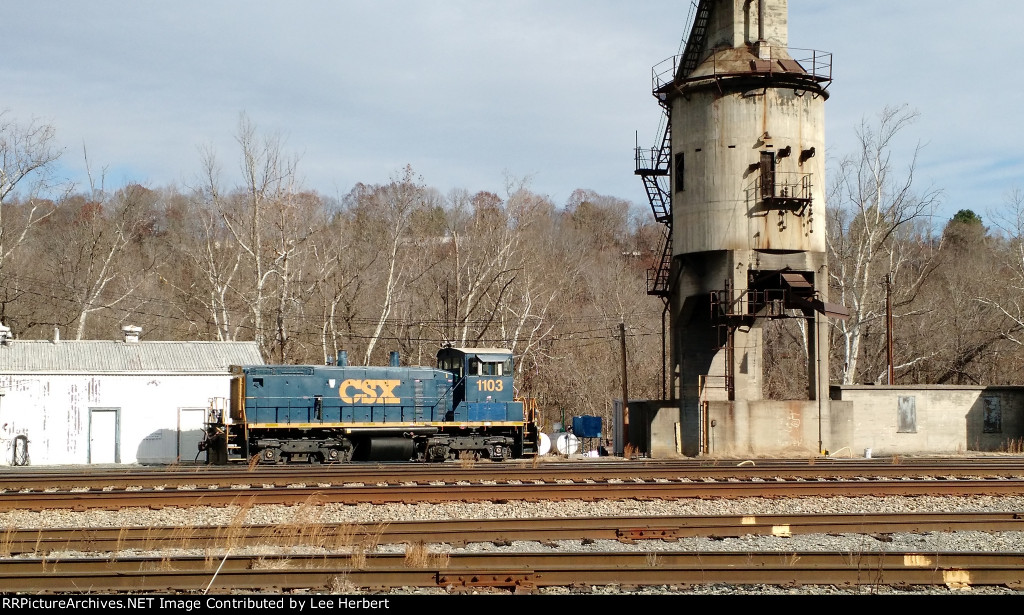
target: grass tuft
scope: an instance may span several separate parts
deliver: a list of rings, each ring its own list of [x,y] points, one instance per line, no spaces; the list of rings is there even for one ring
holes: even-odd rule
[[[419,541],[406,546],[404,562],[407,567],[412,568],[446,568],[450,561],[450,553],[443,553],[431,552],[428,546],[421,541]]]
[[[0,537],[0,557],[10,557],[14,538],[15,527],[8,527]]]

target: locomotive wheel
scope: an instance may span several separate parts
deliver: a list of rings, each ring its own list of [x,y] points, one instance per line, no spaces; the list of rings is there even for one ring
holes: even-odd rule
[[[279,449],[271,448],[263,449],[259,454],[260,463],[271,464],[276,464],[283,461],[281,453]]]

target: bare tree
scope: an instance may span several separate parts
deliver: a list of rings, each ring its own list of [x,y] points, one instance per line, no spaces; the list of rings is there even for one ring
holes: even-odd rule
[[[54,164],[63,153],[54,146],[55,130],[52,126],[38,123],[34,120],[26,125],[20,124],[8,118],[6,111],[0,113],[0,271],[10,254],[23,244],[30,229],[53,212],[54,200],[45,197],[57,188],[54,178]],[[18,216],[7,215],[10,197],[20,193],[22,204]],[[62,197],[71,190],[69,186],[56,190]]]
[[[1019,348],[1024,348],[1024,306],[1024,249],[1024,191],[1018,188],[1006,196],[1006,209],[995,214],[996,225],[1002,233],[1001,241],[997,244],[999,249],[1000,265],[996,271],[1000,282],[991,292],[977,298],[979,302],[994,309],[1004,316],[1008,323],[1002,337]]]
[[[87,236],[83,251],[88,257],[79,260],[75,269],[86,268],[77,279],[83,290],[80,299],[75,338],[84,339],[88,317],[94,312],[113,308],[126,300],[136,291],[143,280],[141,273],[150,267],[138,258],[130,258],[130,244],[139,238],[139,233],[145,223],[151,202],[148,190],[139,185],[130,185],[116,192],[108,201],[106,216],[92,219],[91,234]]]
[[[26,243],[33,228],[52,214],[71,190],[71,185],[59,185],[55,177],[57,162],[62,153],[55,145],[55,130],[52,126],[33,120],[27,124],[11,119],[5,110],[0,115],[0,293],[0,316],[10,324],[8,304],[22,296],[18,277],[11,275],[9,262]]]
[[[368,339],[364,356],[364,365],[369,365],[376,345],[381,337],[389,317],[398,301],[407,272],[406,262],[402,257],[402,249],[410,228],[413,211],[422,204],[424,188],[410,166],[406,166],[401,175],[394,178],[389,184],[373,192],[371,200],[383,230],[382,241],[378,248],[383,259],[383,272],[379,274],[380,294],[378,301],[378,310],[373,330]]]
[[[522,228],[517,228],[512,218],[515,205],[512,201],[523,196],[514,194],[507,205],[496,194],[481,192],[468,199],[465,194],[458,193],[451,195],[446,232],[450,245],[450,265],[445,270],[445,287],[437,289],[445,294],[445,320],[451,327],[449,341],[461,346],[479,344],[499,316],[496,308],[522,270],[521,255],[519,250]]]
[[[193,189],[181,205],[175,217],[180,221],[172,231],[171,244],[175,266],[165,268],[161,275],[163,280],[177,293],[175,304],[178,311],[193,330],[207,334],[219,341],[233,341],[239,338],[245,327],[244,316],[249,310],[244,306],[238,282],[241,276],[243,252],[224,222],[221,214],[229,197],[223,193],[221,186],[221,171],[214,152],[205,149],[202,154],[202,174],[199,186]]]
[[[842,160],[829,191],[828,251],[832,289],[831,296],[850,309],[850,318],[835,324],[842,341],[842,383],[855,383],[861,374],[858,363],[864,351],[862,345],[867,329],[885,318],[885,276],[890,276],[895,290],[894,307],[908,305],[934,266],[933,254],[940,248],[930,241],[927,223],[940,197],[940,191],[929,189],[920,194],[915,193],[913,184],[920,143],[915,147],[905,170],[901,173],[894,169],[891,159],[896,139],[918,115],[904,107],[887,107],[879,113],[875,124],[862,123],[857,131],[859,151]],[[914,246],[929,248],[910,259]]]

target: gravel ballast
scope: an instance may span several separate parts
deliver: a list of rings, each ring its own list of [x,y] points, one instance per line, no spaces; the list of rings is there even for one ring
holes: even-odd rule
[[[782,515],[808,513],[1024,512],[1024,497],[887,497],[761,498],[659,501],[653,500],[536,502],[356,505],[332,504],[298,506],[260,505],[245,509],[233,506],[97,511],[48,510],[39,512],[15,511],[0,513],[0,528],[204,526],[226,526],[244,524],[302,524],[375,523],[482,518],[495,519],[580,517],[722,515]],[[839,551],[855,553],[912,551],[923,552],[1024,552],[1024,532],[968,532],[895,533],[878,536],[859,534],[798,534],[791,536],[746,536],[734,538],[693,537],[672,541],[651,540],[628,544],[610,540],[564,540],[553,543],[517,542],[505,546],[487,542],[455,547],[444,544],[430,547],[437,552],[477,551],[506,552],[553,551],[702,551],[763,552]],[[543,588],[537,593],[554,594],[564,593],[709,594],[899,594],[916,593],[939,594],[1021,594],[1011,589],[998,587],[899,589],[873,586],[837,587],[701,586],[688,588],[654,587],[627,589],[612,587],[571,588]],[[403,552],[404,544],[377,546],[378,553]],[[411,589],[391,593],[445,593],[445,589]],[[316,552],[316,548],[304,547],[301,552]],[[72,553],[62,553],[60,558],[73,557]]]

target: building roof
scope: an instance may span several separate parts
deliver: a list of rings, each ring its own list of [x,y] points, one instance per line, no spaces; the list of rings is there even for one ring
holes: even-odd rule
[[[507,348],[485,347],[451,347],[452,350],[460,351],[464,354],[486,354],[490,355],[501,354],[512,354],[511,350]]]
[[[171,373],[194,374],[229,373],[229,366],[236,364],[248,365],[264,363],[257,344],[253,342],[153,341],[132,342],[104,340],[64,341],[30,340],[8,340],[0,346],[0,374],[63,373],[113,374],[128,373]]]

